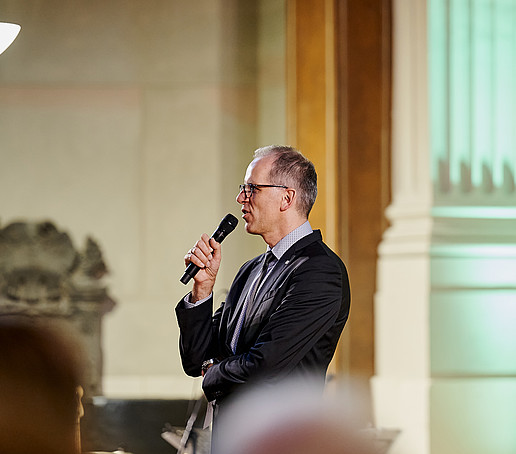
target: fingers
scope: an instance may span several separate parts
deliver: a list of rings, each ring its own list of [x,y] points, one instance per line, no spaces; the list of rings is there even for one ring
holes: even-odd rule
[[[200,240],[196,242],[193,248],[191,248],[185,256],[185,264],[193,263],[201,268],[207,267],[213,258],[213,254],[212,253],[214,249],[210,243],[210,239],[207,234],[203,234]],[[213,240],[214,243],[218,244]],[[220,253],[220,249],[218,252]]]

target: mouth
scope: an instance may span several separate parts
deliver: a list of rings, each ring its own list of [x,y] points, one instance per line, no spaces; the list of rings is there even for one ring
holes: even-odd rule
[[[250,212],[247,210],[243,208],[241,210],[242,214],[242,218],[245,220],[247,220],[246,217]]]

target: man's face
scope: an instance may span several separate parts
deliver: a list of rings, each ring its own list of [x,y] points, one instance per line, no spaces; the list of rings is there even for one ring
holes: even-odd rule
[[[269,243],[268,239],[274,238],[280,224],[280,210],[281,202],[285,189],[273,187],[268,187],[264,188],[256,188],[250,197],[247,197],[242,190],[235,200],[242,205],[242,210],[246,231],[252,234],[261,235],[265,241]],[[245,176],[244,183],[252,183],[257,185],[264,184],[262,185],[270,184],[269,175],[272,164],[274,160],[274,156],[266,156],[252,161],[248,167]]]

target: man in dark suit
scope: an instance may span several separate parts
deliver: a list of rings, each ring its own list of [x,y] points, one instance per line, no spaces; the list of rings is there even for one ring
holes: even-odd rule
[[[349,314],[350,294],[347,272],[343,262],[323,243],[320,231],[313,231],[308,221],[308,216],[317,196],[317,176],[313,164],[294,148],[281,146],[270,146],[256,150],[254,159],[247,169],[244,182],[237,197],[237,202],[241,204],[246,231],[251,234],[260,235],[267,245],[267,252],[249,261],[242,266],[234,280],[225,301],[213,315],[213,289],[221,260],[221,245],[204,233],[185,257],[185,264],[192,262],[201,268],[194,278],[193,290],[175,307],[180,329],[180,351],[184,370],[189,376],[203,375],[203,389],[207,399],[220,405],[229,396],[249,382],[272,383],[283,378],[305,376],[311,380],[316,376],[323,387],[326,372]]]

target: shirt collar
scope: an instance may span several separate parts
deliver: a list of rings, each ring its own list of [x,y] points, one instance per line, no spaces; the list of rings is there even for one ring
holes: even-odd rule
[[[308,220],[281,239],[272,249],[268,246],[267,250],[271,250],[278,261],[286,251],[299,240],[313,232],[312,228]]]

